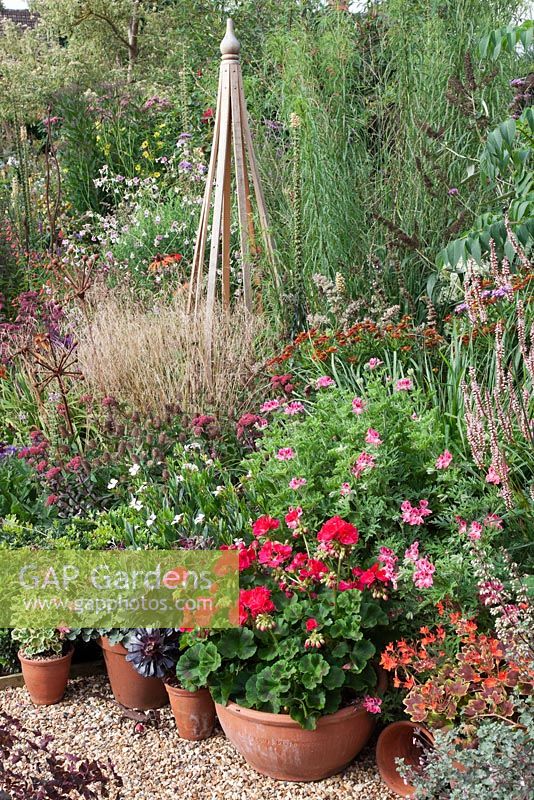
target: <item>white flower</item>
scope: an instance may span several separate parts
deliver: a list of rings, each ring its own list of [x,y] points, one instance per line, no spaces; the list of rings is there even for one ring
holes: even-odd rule
[[[195,517],[194,522],[195,524],[199,524],[203,522],[205,518],[205,514],[201,512]]]
[[[129,469],[129,471],[130,475],[134,476],[138,473],[140,469],[140,465],[136,463],[134,463]]]
[[[117,486],[118,482],[118,480],[114,478],[110,480],[107,486],[108,489],[113,489]]]
[[[183,513],[179,514],[176,514],[171,523],[173,525],[178,524],[183,521],[184,515]]]
[[[192,463],[186,463],[183,465],[183,469],[185,469],[191,472],[198,472],[199,470],[198,466],[196,464]]]
[[[202,447],[201,446],[198,442],[193,442],[184,446],[184,452],[189,452],[192,450],[198,450]]]
[[[130,504],[130,507],[138,511],[142,510],[143,506],[143,505],[140,500],[135,499],[137,498],[132,497]]]
[[[146,525],[149,527],[153,525],[156,520],[156,514],[152,513],[148,519],[147,518]]]
[[[223,492],[224,490],[224,486],[220,485],[219,484],[213,492],[213,496],[217,496]]]
[[[182,483],[180,482],[184,482],[185,479],[183,475],[180,474],[176,476],[176,481]]]

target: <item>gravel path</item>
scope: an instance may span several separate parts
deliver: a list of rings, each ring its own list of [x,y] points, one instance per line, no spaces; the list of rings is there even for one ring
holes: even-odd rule
[[[342,800],[349,798],[356,800],[392,800],[396,799],[379,780],[374,763],[374,747],[367,748],[352,766],[343,773],[318,783],[300,784],[278,782],[260,775],[248,767],[219,730],[208,740],[198,743],[189,742],[179,738],[170,709],[162,708],[157,724],[140,725],[136,721],[122,716],[120,708],[115,704],[105,676],[71,680],[64,701],[58,705],[40,708],[33,706],[25,689],[7,689],[0,692],[0,710],[15,716],[28,728],[38,728],[42,733],[54,735],[53,750],[100,760],[110,758],[117,772],[123,778],[124,788],[120,794],[121,800],[254,800]]]

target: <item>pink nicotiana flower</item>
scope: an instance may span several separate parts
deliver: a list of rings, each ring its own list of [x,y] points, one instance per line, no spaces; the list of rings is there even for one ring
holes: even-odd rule
[[[433,575],[435,571],[435,567],[425,556],[415,562],[415,570],[413,576],[414,585],[418,588],[430,588],[433,584]]]
[[[294,415],[305,412],[304,405],[299,401],[292,401],[284,407],[284,413],[288,415]]]
[[[266,413],[270,412],[279,408],[281,404],[279,399],[272,399],[266,401],[261,405],[260,410],[261,413]]]
[[[383,443],[381,438],[379,432],[372,428],[369,428],[367,431],[365,441],[368,444],[376,445],[380,445]]]
[[[354,414],[360,415],[365,411],[366,405],[363,399],[359,397],[355,397],[352,401],[352,410]]]
[[[453,457],[451,453],[447,450],[443,450],[445,451],[439,455],[435,463],[435,467],[440,470],[448,468],[452,461]]]
[[[367,363],[365,366],[369,368],[371,370],[373,370],[377,368],[383,364],[383,361],[376,357],[372,357]]]
[[[334,380],[328,376],[321,376],[316,380],[315,384],[315,388],[317,389],[334,387],[336,385]]]
[[[289,486],[292,490],[296,490],[306,485],[307,484],[307,480],[305,478],[301,477],[293,477],[289,482]]]
[[[352,474],[357,478],[365,471],[371,469],[375,467],[376,455],[368,453],[364,451],[358,457],[356,461],[351,470]]]
[[[413,389],[413,383],[411,379],[407,378],[397,379],[395,386],[395,391],[409,391]]]
[[[295,456],[295,452],[290,446],[285,448],[280,448],[276,455],[276,459],[280,461],[287,461],[293,459]]]

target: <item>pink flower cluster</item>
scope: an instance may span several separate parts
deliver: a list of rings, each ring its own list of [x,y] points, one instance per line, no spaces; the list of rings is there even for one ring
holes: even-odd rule
[[[315,385],[316,389],[336,387],[335,381],[331,377],[327,376],[321,376],[316,380]]]
[[[443,450],[445,451],[441,454],[440,454],[435,463],[435,468],[442,470],[448,468],[452,461],[453,457],[451,453],[447,450]]]
[[[383,361],[376,357],[372,357],[367,363],[366,365],[365,365],[368,369],[373,370],[377,368],[383,364]]]
[[[304,412],[304,405],[299,401],[293,401],[289,403],[284,407],[284,414],[292,416]]]
[[[395,388],[396,391],[409,391],[413,389],[413,383],[411,379],[407,378],[403,378],[396,381]]]
[[[289,482],[289,486],[292,490],[296,490],[306,485],[307,484],[307,480],[305,478],[301,477],[293,477]]]
[[[415,563],[415,570],[413,576],[413,581],[416,587],[422,589],[431,587],[433,584],[433,575],[435,571],[435,566],[425,557],[418,559]]]
[[[352,412],[358,415],[362,414],[365,410],[366,404],[363,399],[359,397],[355,397],[352,401]]]
[[[405,500],[401,505],[402,517],[402,521],[413,526],[424,524],[424,518],[433,513],[428,507],[428,500],[423,499],[419,501],[418,506],[413,506],[409,500]]]
[[[365,471],[371,469],[375,467],[376,455],[368,453],[364,451],[358,457],[356,461],[351,470],[352,474],[357,478]]]
[[[369,428],[367,431],[365,441],[366,443],[378,446],[383,443],[381,438],[379,432],[372,428]]]
[[[366,696],[363,701],[363,708],[368,712],[372,714],[381,714],[381,708],[382,700],[377,697]]]
[[[382,546],[379,551],[379,561],[385,574],[386,574],[389,581],[391,581],[393,588],[397,588],[397,581],[398,575],[396,569],[398,558],[394,551],[390,548]]]
[[[287,461],[293,459],[295,456],[295,452],[290,446],[285,448],[280,448],[276,455],[276,459],[280,461]]]

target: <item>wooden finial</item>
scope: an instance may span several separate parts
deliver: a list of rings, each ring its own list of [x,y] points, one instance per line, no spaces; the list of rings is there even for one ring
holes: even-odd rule
[[[239,56],[240,48],[240,44],[235,35],[233,20],[229,18],[227,21],[227,26],[226,33],[220,45],[220,49],[223,59],[237,59]]]

